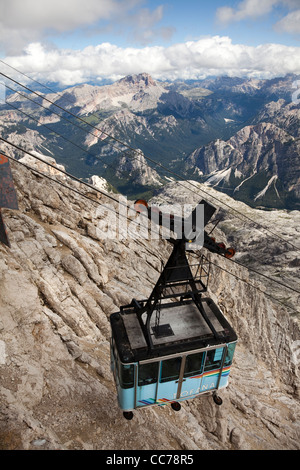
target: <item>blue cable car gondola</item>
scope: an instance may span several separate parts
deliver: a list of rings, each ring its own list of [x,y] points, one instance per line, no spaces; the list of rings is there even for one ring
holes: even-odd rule
[[[119,405],[126,419],[133,419],[133,410],[148,406],[170,404],[175,411],[181,408],[180,402],[210,392],[218,406],[223,402],[216,392],[220,389],[226,387],[237,340],[236,334],[216,304],[208,297],[203,295],[207,290],[209,274],[209,262],[203,255],[197,265],[190,265],[186,255],[186,244],[189,240],[183,236],[177,240],[169,239],[173,244],[173,250],[149,298],[141,301],[133,299],[131,304],[121,307],[120,311],[110,316],[111,332],[111,365],[116,385]],[[204,232],[204,245],[209,251],[218,253],[230,259],[234,254],[234,250],[216,242]],[[216,208],[201,200],[204,207],[204,226],[209,221]],[[180,222],[172,220],[171,229],[177,231],[184,219]],[[147,215],[150,219],[152,210],[146,206]],[[158,223],[163,224],[161,217]]]

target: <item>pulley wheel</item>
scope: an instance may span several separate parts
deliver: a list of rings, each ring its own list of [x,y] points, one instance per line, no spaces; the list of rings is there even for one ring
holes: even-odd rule
[[[173,402],[172,401],[171,406],[174,411],[180,411],[181,407],[181,404],[177,402]]]
[[[218,406],[222,405],[223,402],[222,398],[215,394],[213,395],[213,399],[216,405],[217,404]]]

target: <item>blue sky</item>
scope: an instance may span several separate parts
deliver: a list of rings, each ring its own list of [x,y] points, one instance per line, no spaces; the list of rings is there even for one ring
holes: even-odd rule
[[[212,75],[229,75],[255,77],[269,77],[283,75],[290,72],[300,73],[300,0],[213,0],[209,1],[185,0],[50,0],[0,0],[0,57],[26,73],[31,72],[35,78],[53,80],[65,85],[108,79],[114,80],[131,73],[148,72],[155,78],[169,79],[182,78],[201,78]]]
[[[81,48],[91,44],[96,45],[100,42],[110,42],[119,46],[140,46],[148,43],[152,45],[166,45],[198,39],[203,36],[212,35],[230,36],[234,42],[256,46],[269,42],[278,43],[290,46],[300,46],[300,28],[297,35],[288,31],[276,30],[275,25],[291,11],[287,4],[278,2],[268,13],[246,18],[240,21],[234,21],[227,24],[219,21],[216,15],[219,8],[226,6],[235,8],[242,2],[230,0],[214,0],[210,1],[188,0],[176,0],[170,1],[153,0],[142,2],[140,6],[131,10],[133,18],[140,10],[149,10],[148,15],[152,16],[161,7],[161,17],[153,27],[153,33],[148,41],[134,32],[134,27],[130,24],[124,24],[120,21],[113,24],[109,21],[101,21],[86,30],[79,30],[61,35],[54,34],[49,36],[59,47]],[[162,28],[165,28],[165,36],[163,33]],[[100,31],[96,32],[98,26]]]

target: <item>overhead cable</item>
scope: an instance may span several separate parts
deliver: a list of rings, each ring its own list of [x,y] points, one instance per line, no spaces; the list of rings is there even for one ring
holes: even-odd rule
[[[182,178],[182,176],[158,162],[147,156],[140,150],[134,148],[99,128],[86,121],[80,117],[58,105],[39,93],[32,90],[28,87],[6,75],[0,72],[1,75],[10,80],[46,101],[55,106],[59,109],[69,114],[76,119],[96,130],[101,132],[108,137],[137,154],[142,156],[156,165],[161,168],[197,189],[197,192],[185,186],[179,181],[176,183],[187,189],[197,194],[202,192],[211,198],[217,200],[221,204],[227,207],[238,215],[240,220],[246,219],[247,220],[261,229],[268,232],[281,241],[288,244],[297,250],[300,250],[300,247],[298,247],[289,241],[284,239],[270,229],[255,221],[250,217],[242,213],[228,204],[206,191],[187,179]],[[91,135],[95,137],[95,133]],[[113,148],[115,146],[110,143]],[[56,114],[54,111],[50,111]],[[92,133],[90,132],[86,130],[86,132]],[[120,151],[119,147],[117,151]],[[63,116],[57,114],[61,117]]]
[[[58,168],[54,165],[48,162],[28,151],[26,151],[20,147],[12,143],[1,137],[0,136],[0,140],[1,140],[7,143],[29,155],[47,165],[51,167],[74,180],[80,183],[85,185],[94,190],[113,200],[113,201],[123,205],[128,209],[129,208],[126,204],[122,203],[111,196],[110,195],[79,179],[67,172],[63,170]],[[300,291],[297,290],[277,280],[257,271],[247,267],[241,263],[231,260],[233,262],[251,271],[252,271],[274,283],[276,283],[288,289],[300,294]]]
[[[73,180],[91,189],[96,193],[99,193],[121,206],[125,207],[127,211],[131,209],[128,205],[121,201],[116,199],[108,193],[100,190],[100,189],[90,184],[83,181],[58,167],[51,163],[46,161],[30,152],[25,150],[18,146],[0,137],[0,141],[1,140],[11,145],[17,149],[39,161],[48,166],[52,168]],[[102,206],[115,214],[119,215],[124,218],[125,218],[131,223],[140,227],[140,224],[129,217],[126,211],[126,215],[121,212],[114,209],[90,197],[78,190],[69,186],[62,182],[45,174],[25,163],[15,159],[7,154],[1,150],[1,154],[3,155],[12,161],[22,165],[33,172],[37,173],[41,176],[51,180],[60,185],[95,203],[99,206]],[[151,227],[151,231],[159,236],[159,232]],[[140,216],[149,219],[142,213],[140,213]]]

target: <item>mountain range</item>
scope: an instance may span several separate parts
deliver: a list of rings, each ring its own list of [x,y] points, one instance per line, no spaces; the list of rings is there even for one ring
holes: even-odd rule
[[[295,85],[299,77],[290,74],[285,77],[270,80],[248,79],[224,77],[195,81],[158,82],[146,73],[126,77],[110,85],[96,86],[87,84],[69,88],[59,93],[49,93],[43,96],[19,91],[8,96],[5,104],[0,107],[0,129],[2,137],[25,149],[53,157],[75,176],[86,179],[96,176],[104,178],[119,191],[131,197],[150,195],[171,179],[193,179],[211,186],[255,207],[287,209],[291,210],[300,208],[300,164],[299,160],[300,116],[300,105],[295,98]],[[1,143],[2,150],[20,159],[23,153]]]
[[[273,124],[264,122],[256,125],[244,127],[227,141],[217,140],[194,151],[186,161],[186,168],[193,173],[203,176],[203,180],[208,184],[212,185],[235,197],[246,202],[251,201],[260,205],[291,208],[298,206],[300,197],[300,183],[299,179],[300,173],[300,140],[297,140],[284,130]]]

